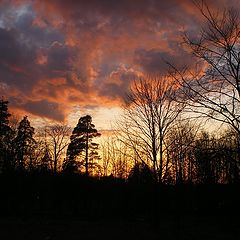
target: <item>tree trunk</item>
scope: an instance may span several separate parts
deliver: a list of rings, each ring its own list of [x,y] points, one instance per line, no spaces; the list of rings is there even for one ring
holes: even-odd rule
[[[56,150],[57,152],[56,148],[56,144],[55,143],[54,150],[54,170],[53,170],[55,174],[57,171],[57,155]]]
[[[158,157],[160,157],[159,166],[159,183],[162,183],[163,165],[163,138],[161,132],[160,134],[160,153],[159,151],[160,156]]]
[[[87,131],[86,142],[86,147],[85,151],[86,149],[85,163],[85,173],[87,177],[89,175],[88,166],[88,148],[89,148],[88,144],[89,138],[88,133]]]

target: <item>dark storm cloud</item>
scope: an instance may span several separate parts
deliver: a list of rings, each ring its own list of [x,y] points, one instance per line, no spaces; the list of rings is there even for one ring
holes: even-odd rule
[[[18,36],[17,32],[13,30],[9,30],[1,28],[0,29],[0,59],[2,63],[9,64],[18,64],[20,63],[19,59],[20,53],[20,49],[18,44],[16,41],[17,36]]]
[[[163,75],[166,74],[167,70],[167,65],[166,63],[173,60],[174,56],[172,55],[168,52],[166,52],[156,49],[147,50],[143,49],[137,49],[135,53],[135,58],[136,64],[137,64],[143,68],[147,73],[154,73]]]
[[[171,52],[167,52],[163,50],[159,49],[152,49],[148,50],[142,49],[137,49],[135,52],[135,62],[144,69],[145,72],[149,74],[153,73],[154,74],[166,75],[168,72],[169,68],[169,64],[174,66],[180,69],[186,67],[187,65],[190,69],[191,68],[195,66],[196,59],[185,51],[183,44],[182,46],[177,43],[172,42],[168,45],[174,50]]]
[[[56,71],[64,71],[68,70],[70,66],[68,61],[70,54],[69,49],[62,45],[57,42],[55,42],[49,50],[48,55],[48,65],[49,69],[52,69]]]
[[[134,71],[123,66],[120,66],[116,71],[112,72],[110,77],[104,80],[103,79],[102,87],[99,87],[99,94],[103,96],[108,96],[112,99],[120,98],[124,99],[125,97],[131,82],[135,79],[137,78],[137,74]]]
[[[24,110],[28,113],[29,113],[40,116],[41,117],[45,117],[50,118],[57,121],[63,121],[64,119],[64,115],[60,108],[60,105],[56,103],[47,101],[48,100],[33,101],[29,100],[25,102],[21,102],[21,99],[15,98],[10,98],[11,103],[15,105],[13,106],[18,109]]]
[[[45,117],[50,117],[55,120],[58,120],[63,121],[64,119],[64,115],[60,108],[60,106],[56,103],[49,102],[45,100],[40,100],[42,101],[37,101],[35,102],[29,101],[25,104],[22,107],[27,111],[31,113]]]

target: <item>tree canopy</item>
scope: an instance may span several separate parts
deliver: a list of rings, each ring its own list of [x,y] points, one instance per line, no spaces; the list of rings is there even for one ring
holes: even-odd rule
[[[92,118],[89,114],[85,116],[80,118],[77,125],[73,130],[72,134],[70,137],[70,143],[67,150],[67,157],[63,168],[66,170],[71,169],[71,171],[75,171],[80,167],[85,166],[85,174],[88,175],[89,173],[89,166],[90,164],[92,169],[94,166],[93,162],[94,158],[97,158],[97,154],[98,144],[93,142],[92,139],[101,135],[97,130],[92,122]],[[81,161],[79,161],[75,158],[79,157]],[[89,160],[93,160],[90,162],[89,164]]]

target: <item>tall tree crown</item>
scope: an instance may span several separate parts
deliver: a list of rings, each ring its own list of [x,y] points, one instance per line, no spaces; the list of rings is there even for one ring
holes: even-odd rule
[[[31,127],[30,122],[27,118],[27,116],[25,116],[21,121],[19,124],[18,130],[17,128],[18,133],[16,138],[20,141],[23,141],[27,143],[27,142],[31,142],[33,141],[34,129],[35,128]]]
[[[15,148],[17,161],[18,163],[18,167],[21,169],[25,167],[28,164],[31,169],[32,165],[32,156],[34,153],[34,146],[36,142],[34,138],[33,137],[34,133],[34,129],[35,128],[31,127],[30,122],[27,118],[27,116],[25,116],[21,121],[19,124],[17,131],[17,135],[14,141]]]
[[[4,135],[4,132],[8,130],[9,130],[9,125],[8,127],[9,122],[9,118],[11,115],[8,111],[8,101],[6,101],[2,98],[0,101],[0,135]]]
[[[70,143],[67,150],[67,157],[65,166],[69,165],[72,168],[78,168],[77,164],[76,159],[79,156],[83,157],[79,165],[85,165],[86,169],[86,173],[88,174],[88,165],[89,165],[88,161],[89,159],[93,160],[92,157],[96,157],[96,151],[98,147],[98,144],[92,142],[92,139],[101,135],[97,130],[92,122],[92,118],[89,114],[85,116],[80,118],[77,125],[73,130],[72,134],[70,138],[71,142]],[[92,152],[88,152],[89,149]],[[83,158],[84,153],[85,155]]]

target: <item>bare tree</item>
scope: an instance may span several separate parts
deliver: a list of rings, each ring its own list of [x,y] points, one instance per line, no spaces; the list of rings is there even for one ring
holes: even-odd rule
[[[16,133],[17,131],[18,126],[20,121],[20,117],[18,115],[14,114],[11,113],[11,116],[9,118],[9,125],[14,132]]]
[[[112,175],[112,176],[126,179],[128,177],[130,169],[132,168],[134,159],[134,155],[132,149],[129,148],[121,138],[121,133],[120,135],[119,131],[114,131],[111,135],[103,139],[102,138],[101,147],[101,158],[102,162],[103,176]]]
[[[183,110],[184,104],[175,101],[175,97],[177,88],[176,82],[166,77],[156,76],[148,76],[134,81],[132,88],[130,90],[125,108],[125,114],[123,120],[124,124],[122,124],[122,132],[125,137],[125,142],[134,149],[135,153],[142,162],[150,161],[157,181],[162,182],[168,168],[169,162],[166,157],[166,137],[171,127],[176,119]]]
[[[110,172],[111,165],[112,159],[114,159],[116,157],[115,150],[115,141],[113,141],[113,137],[111,136],[107,136],[109,137],[104,137],[106,138],[102,140],[100,145],[102,158],[102,162],[103,176],[108,176]]]
[[[69,143],[69,136],[71,132],[71,128],[68,126],[66,125],[56,124],[54,125],[45,127],[44,130],[43,135],[44,133],[45,137],[48,147],[53,159],[53,172],[56,173],[58,169],[58,165],[65,150]]]
[[[197,59],[199,68],[192,70],[187,67],[181,70],[171,65],[174,70],[171,76],[180,83],[182,96],[188,99],[189,110],[222,123],[230,125],[240,135],[240,46],[240,22],[239,13],[233,9],[225,9],[221,12],[217,12],[210,9],[202,0],[201,3],[195,3],[205,21],[205,25],[201,28],[199,36],[195,38],[189,37],[186,33],[184,36],[184,43],[191,52],[193,56]]]
[[[239,174],[240,164],[239,160],[240,158],[239,154],[240,142],[239,135],[231,128],[223,132],[218,140],[218,149],[217,149],[219,161],[221,161],[221,168],[218,175],[219,182],[224,183],[230,183],[239,182]]]
[[[193,123],[188,120],[183,121],[181,120],[177,121],[171,129],[167,139],[168,145],[167,143],[168,149],[167,147],[168,156],[170,163],[170,168],[172,172],[172,176],[176,183],[191,183],[195,181],[195,168],[194,149],[198,131],[199,129],[199,124]]]
[[[36,142],[35,153],[35,159],[36,165],[35,167],[40,170],[47,170],[52,171],[53,169],[53,165],[52,154],[50,149],[50,145],[47,138],[45,128],[41,128],[37,129],[35,137]]]
[[[183,100],[188,102],[188,110],[200,116],[209,119],[215,120],[225,126],[228,126],[234,130],[239,137],[240,135],[240,19],[239,12],[232,8],[221,11],[212,11],[205,2],[201,1],[200,3],[196,2],[195,3],[205,21],[199,32],[199,36],[193,38],[186,34],[183,37],[185,45],[190,51],[197,61],[196,69],[191,70],[188,66],[180,70],[170,64],[173,70],[171,75],[179,84],[179,101]],[[239,159],[235,159],[235,166],[239,163]],[[240,147],[237,156],[240,158]],[[239,175],[239,173],[234,175]]]

